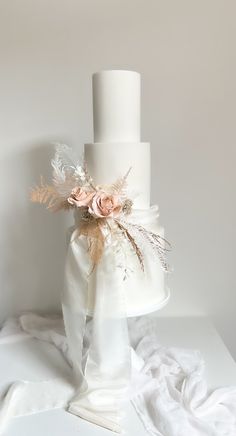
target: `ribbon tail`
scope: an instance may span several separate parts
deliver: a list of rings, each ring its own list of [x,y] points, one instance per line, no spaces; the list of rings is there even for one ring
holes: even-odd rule
[[[117,266],[114,252],[112,251],[112,247],[107,244],[105,247],[102,258],[90,278],[93,283],[93,289],[95,293],[95,300],[90,345],[88,350],[86,363],[84,369],[84,378],[86,381],[86,389],[82,391],[78,391],[69,406],[69,411],[87,420],[116,432],[121,432],[121,421],[123,417],[123,404],[129,384],[130,376],[130,349],[129,345],[122,271]]]

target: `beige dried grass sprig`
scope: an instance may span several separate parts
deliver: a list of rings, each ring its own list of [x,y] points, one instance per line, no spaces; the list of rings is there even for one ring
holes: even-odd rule
[[[170,268],[166,260],[166,252],[171,250],[171,246],[169,242],[164,238],[158,234],[156,234],[146,229],[142,226],[135,224],[133,224],[140,234],[146,241],[151,247],[153,251],[158,257],[160,261],[162,267],[166,272],[170,272]]]
[[[105,241],[104,235],[101,228],[103,224],[103,219],[92,219],[87,221],[85,220],[81,220],[79,231],[79,235],[83,235],[87,237],[88,243],[88,251],[90,258],[92,262],[92,272],[97,264],[99,263],[103,254]]]
[[[122,231],[124,235],[130,243],[137,257],[140,264],[142,270],[144,271],[144,260],[143,255],[135,239],[130,233],[128,230],[120,221],[116,220],[116,222],[118,226]]]

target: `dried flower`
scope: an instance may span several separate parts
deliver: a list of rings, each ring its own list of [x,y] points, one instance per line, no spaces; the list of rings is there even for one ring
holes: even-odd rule
[[[32,189],[30,195],[31,201],[47,205],[47,208],[53,211],[63,210],[68,210],[72,208],[81,208],[81,221],[78,234],[86,236],[88,241],[88,251],[94,268],[101,258],[105,247],[105,242],[107,234],[114,238],[113,244],[119,241],[120,235],[129,242],[140,264],[141,269],[144,270],[144,258],[143,247],[148,246],[152,249],[155,257],[159,258],[161,266],[165,271],[169,271],[169,266],[166,261],[165,254],[171,248],[169,243],[159,235],[154,233],[135,223],[131,223],[127,221],[125,216],[131,214],[133,203],[128,197],[127,192],[127,180],[130,170],[122,177],[110,185],[95,186],[84,161],[82,166],[79,162],[74,161],[72,150],[64,144],[57,144],[55,156],[51,161],[53,169],[53,184],[49,185],[44,182],[42,177],[39,185]],[[121,264],[125,269],[125,277],[127,276],[128,266]]]
[[[122,208],[122,212],[125,214],[130,214],[132,210],[132,206],[133,204],[132,200],[128,199],[126,199],[123,204]]]
[[[90,214],[96,217],[102,218],[109,217],[116,217],[121,212],[122,206],[121,202],[120,201],[119,196],[115,195],[108,194],[104,191],[97,191],[97,192],[93,197],[91,202],[90,202],[88,210]]]
[[[79,187],[75,187],[71,192],[71,193],[67,200],[70,204],[75,206],[77,207],[81,207],[88,206],[90,203],[95,194],[95,192],[93,191],[85,191],[83,188]]]

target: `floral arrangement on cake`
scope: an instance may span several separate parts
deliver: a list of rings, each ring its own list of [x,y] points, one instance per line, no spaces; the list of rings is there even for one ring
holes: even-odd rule
[[[165,256],[166,252],[170,250],[170,244],[163,238],[159,235],[152,232],[137,224],[129,221],[128,217],[132,212],[133,201],[127,195],[127,181],[131,168],[127,172],[124,176],[120,178],[110,185],[95,185],[91,176],[89,175],[85,161],[77,161],[71,148],[64,144],[57,144],[54,157],[51,161],[53,172],[52,184],[45,183],[42,176],[40,184],[31,189],[30,196],[31,201],[46,205],[48,209],[54,212],[65,210],[78,209],[81,213],[81,218],[79,228],[78,235],[85,235],[88,239],[88,251],[93,264],[93,269],[99,262],[102,256],[105,244],[106,235],[109,234],[116,238],[124,238],[129,241],[131,247],[137,257],[141,267],[144,271],[144,264],[143,245],[147,244],[152,248],[153,252],[159,259],[162,267],[165,271],[169,271],[169,267],[166,261]]]

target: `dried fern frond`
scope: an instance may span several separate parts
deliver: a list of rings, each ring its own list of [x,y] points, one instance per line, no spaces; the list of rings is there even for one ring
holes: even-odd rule
[[[46,204],[48,209],[52,210],[53,211],[57,211],[62,209],[67,210],[69,210],[71,206],[67,201],[67,200],[61,197],[54,186],[48,184],[44,182],[42,175],[40,179],[40,184],[35,187],[31,189],[30,196],[30,200],[35,203]]]
[[[30,200],[33,202],[43,204],[49,203],[54,200],[54,198],[58,196],[58,195],[54,186],[44,183],[43,177],[41,175],[40,180],[40,184],[31,189],[30,196]]]
[[[144,262],[143,255],[135,239],[128,230],[125,225],[118,220],[116,220],[116,222],[118,226],[122,231],[123,233],[130,243],[137,257],[140,264],[142,270],[144,271]]]
[[[81,171],[82,168],[84,178],[86,183],[88,187],[92,188],[92,190],[96,190],[93,179],[89,173],[86,161],[85,160],[84,155],[83,158],[83,165],[81,166],[78,165],[77,168]],[[77,169],[76,170],[77,172]]]
[[[115,194],[119,195],[123,194],[124,196],[127,185],[127,179],[129,174],[131,170],[131,167],[130,167],[126,174],[122,177],[118,179],[117,180],[116,182],[111,185],[111,191]]]
[[[51,206],[50,207],[51,211],[55,212],[62,211],[60,210],[68,211],[74,208],[74,206],[70,204],[67,200],[68,199],[64,199],[58,198],[58,200],[55,200],[54,204]]]

